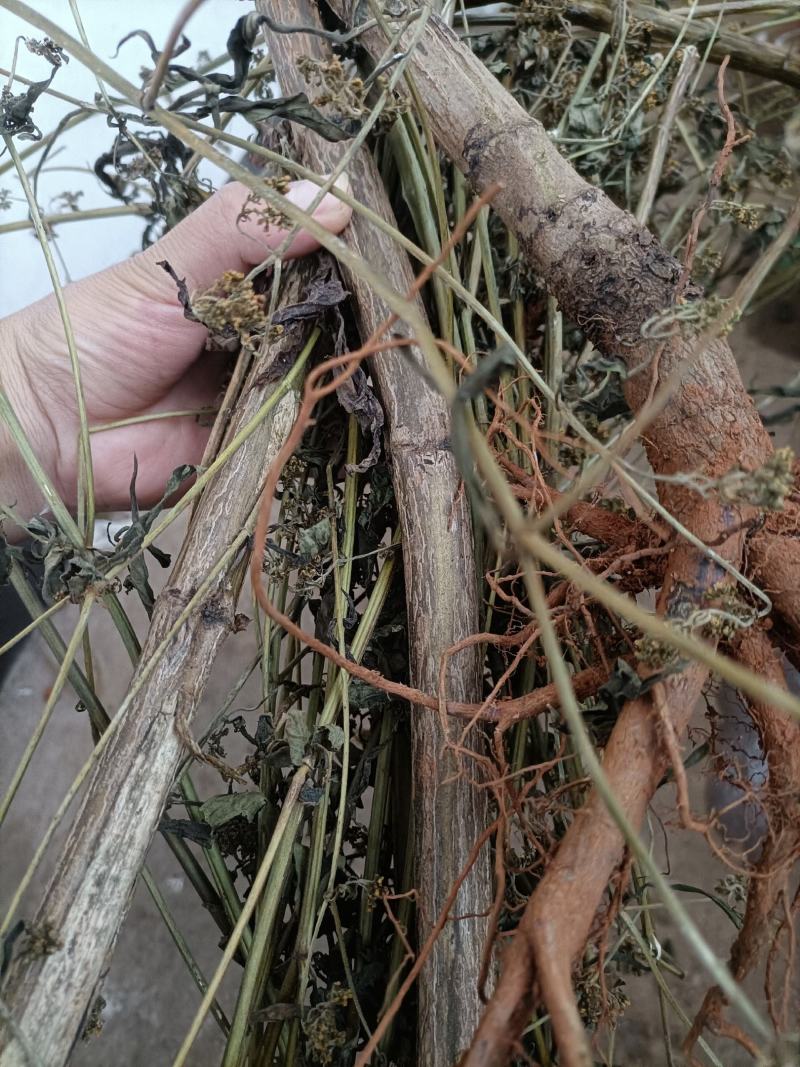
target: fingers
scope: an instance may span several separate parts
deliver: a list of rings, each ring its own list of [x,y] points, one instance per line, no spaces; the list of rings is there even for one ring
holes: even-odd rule
[[[226,269],[246,272],[285,240],[288,230],[279,226],[264,228],[254,219],[237,222],[249,191],[238,182],[226,185],[152,247],[108,269],[68,286],[65,293],[84,372],[84,389],[97,417],[111,419],[131,409],[140,410],[151,404],[184,373],[202,349],[208,332],[203,326],[185,318],[174,280],[157,264],[165,259],[180,278],[185,278],[189,293],[210,286]],[[21,313],[34,322],[40,350],[51,356],[64,350],[63,331],[55,302],[49,297]],[[352,209],[328,193],[313,215],[330,232],[339,232],[350,219]],[[288,197],[301,208],[308,208],[319,191],[314,183],[304,181],[291,184]],[[318,246],[309,234],[300,232],[292,243],[290,254],[302,255]],[[65,373],[70,372],[65,356],[58,359]]]
[[[146,287],[146,296],[176,300],[174,284],[157,264],[159,260],[167,259],[180,278],[185,276],[189,290],[207,287],[226,270],[247,271],[282,245],[291,227],[264,222],[262,201],[248,201],[249,189],[237,182],[232,182],[222,188],[152,247],[129,262],[135,268],[138,288]],[[331,233],[339,233],[349,222],[352,212],[350,207],[330,193],[326,195],[312,216]],[[320,190],[314,182],[305,181],[292,182],[286,197],[303,210],[308,209]],[[318,242],[306,231],[300,230],[293,239],[286,254],[289,258],[304,255],[319,248]],[[344,174],[336,182],[344,191],[350,187]],[[240,217],[246,207],[248,211],[247,218]]]
[[[255,213],[242,220],[238,219],[249,191],[237,181],[223,187],[218,194],[223,225],[228,228],[231,246],[236,248],[248,268],[262,261],[269,253],[282,245],[287,236],[287,228],[276,225],[266,227],[258,215],[260,202],[255,202]],[[349,222],[352,212],[351,208],[332,194],[327,193],[312,217],[332,233],[339,233]],[[291,184],[286,198],[303,210],[307,210],[319,194],[319,188],[315,183],[303,180]],[[286,253],[286,257],[299,257],[317,249],[320,244],[306,231],[301,230],[292,240]],[[349,192],[349,182],[345,174],[335,182],[338,188]]]
[[[200,417],[188,415],[133,424],[93,434],[92,442],[96,503],[100,510],[126,509],[129,505],[129,484],[135,455],[138,461],[137,497],[141,506],[150,506],[160,497],[173,470],[182,463],[196,464],[200,463],[213,420],[213,413]],[[137,414],[153,414],[159,412],[213,410],[221,400],[224,361],[204,354],[166,394],[147,411]],[[76,479],[77,471],[71,471],[70,486]]]

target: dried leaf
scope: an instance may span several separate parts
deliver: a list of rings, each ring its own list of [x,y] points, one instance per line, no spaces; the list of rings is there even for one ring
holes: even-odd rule
[[[390,697],[384,692],[359,679],[355,679],[350,682],[349,688],[350,706],[357,709],[361,712],[371,711],[386,706],[390,701]]]
[[[313,558],[325,551],[330,543],[331,521],[326,517],[313,525],[300,531],[298,537],[298,550],[306,558]]]
[[[336,142],[351,139],[359,131],[360,123],[350,119],[344,120],[339,124],[325,117],[317,108],[310,104],[305,93],[299,93],[292,96],[272,99],[250,99],[235,95],[222,97],[210,104],[204,105],[195,111],[194,116],[199,119],[218,112],[241,114],[253,124],[279,117],[291,120],[309,128],[328,141]]]
[[[372,443],[370,451],[366,457],[357,464],[348,464],[346,470],[350,473],[363,473],[376,464],[380,455],[381,445],[381,436],[384,423],[384,414],[380,404],[368,382],[367,377],[362,368],[358,367],[353,375],[339,386],[336,391],[339,402],[348,413],[354,415],[363,434],[371,435]]]
[[[344,350],[344,323],[339,307],[350,294],[343,288],[333,259],[322,253],[319,257],[319,268],[307,286],[304,301],[278,309],[272,317],[272,325],[284,327],[307,320],[326,316],[335,318],[334,348],[337,354]],[[290,348],[279,353],[260,378],[259,384],[279,380],[288,372],[294,361],[296,353]]]
[[[734,925],[737,929],[741,929],[744,921],[742,915],[725,902],[720,897],[701,888],[687,884],[679,883],[672,883],[671,888],[678,891],[683,892],[700,894],[710,900],[721,909]]]
[[[40,141],[43,135],[32,119],[33,108],[40,95],[49,87],[58,68],[54,65],[47,79],[31,84],[23,94],[13,95],[6,85],[0,95],[0,109],[2,113],[2,133],[7,136],[16,136],[23,140]]]
[[[42,596],[47,604],[66,598],[77,604],[89,586],[101,581],[107,566],[107,557],[96,551],[75,546],[55,524],[39,516],[35,516],[23,526],[32,540],[22,549],[22,557],[29,565],[42,567]]]
[[[134,143],[125,133],[125,121],[135,116],[126,116],[116,112],[122,128],[110,150],[100,155],[94,163],[93,171],[113,197],[125,203],[132,203],[136,187],[129,188],[136,179],[148,177],[154,194],[153,213],[164,218],[168,228],[176,224],[208,195],[201,190],[196,174],[188,179],[183,176],[183,168],[191,156],[191,151],[171,133],[139,134]]]
[[[238,93],[245,81],[253,56],[253,50],[261,25],[276,25],[265,15],[252,12],[237,20],[227,39],[227,50],[233,62],[234,70],[232,75],[220,73],[201,73],[190,67],[171,63],[168,67],[169,73],[179,75],[189,81],[199,82],[207,88],[224,89],[231,93]],[[254,112],[260,104],[268,115],[281,115],[308,126],[331,141],[353,136],[360,127],[360,123],[349,124],[350,132],[344,132],[345,125],[340,126],[324,118],[318,110],[310,105],[304,94],[284,99],[252,101],[240,96],[230,96],[218,100],[212,89],[207,95],[208,104],[196,113],[198,117],[222,111]],[[137,34],[150,41],[152,61],[157,62],[161,55],[153,49],[152,40],[141,30]]]
[[[210,798],[201,805],[198,810],[201,817],[211,828],[217,828],[239,817],[244,817],[249,823],[253,820],[266,803],[266,798],[262,793],[252,792],[243,792],[219,795]]]
[[[155,598],[150,584],[146,561],[139,551],[144,539],[171,497],[185,480],[196,473],[197,468],[191,465],[182,465],[174,470],[159,501],[142,516],[136,495],[136,480],[138,472],[138,461],[134,455],[134,467],[130,485],[131,523],[120,530],[114,538],[115,551],[108,559],[107,568],[129,560],[126,588],[136,590],[147,613],[151,617]],[[168,566],[172,557],[151,545],[149,551],[162,567]]]
[[[164,833],[169,833],[194,842],[204,847],[209,846],[213,839],[208,823],[204,823],[189,819],[173,819],[162,817],[159,823],[159,830]]]
[[[319,317],[332,308],[342,303],[350,294],[341,284],[338,274],[331,272],[324,276],[316,276],[310,283],[303,301],[292,305],[288,305],[275,312],[272,319],[273,325],[285,325],[289,323]]]
[[[619,658],[608,681],[598,691],[597,697],[593,703],[594,707],[598,709],[606,709],[615,714],[619,712],[627,701],[634,699],[644,694],[662,677],[661,673],[653,674],[646,678],[641,678],[633,667],[626,660]]]
[[[303,760],[310,737],[310,732],[307,721],[307,714],[305,708],[291,708],[287,715],[285,730],[285,738],[288,744],[291,763],[298,767]]]
[[[185,278],[180,278],[170,263],[166,260],[160,260],[156,265],[162,268],[173,280],[176,284],[178,300],[183,308],[184,313],[184,317],[193,322],[199,322],[199,320],[192,310],[190,296]]]
[[[161,54],[149,32],[142,29],[138,29],[130,32],[123,37],[118,43],[116,51],[112,58],[116,58],[121,47],[130,40],[135,37],[139,37],[145,41],[150,52],[151,59],[155,65],[158,63]],[[187,51],[191,44],[189,38],[183,33],[180,39],[174,48],[170,58],[175,57]]]
[[[315,739],[322,747],[330,751],[335,752],[342,748],[344,744],[345,738],[344,730],[338,725],[332,724],[324,727],[317,731]]]
[[[155,596],[149,581],[149,575],[146,562],[142,554],[131,558],[128,568],[128,578],[125,584],[126,588],[135,589],[148,616],[152,617],[155,600]]]
[[[168,69],[171,73],[176,73],[190,81],[197,81],[211,84],[230,91],[239,91],[248,72],[253,53],[253,47],[263,18],[253,11],[237,20],[227,39],[227,50],[234,64],[234,74],[212,73],[202,74],[186,66],[171,64]],[[154,62],[158,61],[160,53],[151,54]],[[172,55],[180,54],[177,50]]]

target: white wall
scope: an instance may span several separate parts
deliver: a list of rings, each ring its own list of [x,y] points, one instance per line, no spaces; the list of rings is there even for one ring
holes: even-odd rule
[[[116,59],[112,58],[119,40],[132,29],[147,28],[160,48],[185,2],[177,0],[77,0],[91,49],[137,86],[141,66],[152,67],[146,43],[136,37],[124,45]],[[54,201],[62,191],[83,192],[79,205],[81,209],[115,205],[91,170],[96,158],[111,147],[115,133],[100,114],[67,131],[49,157],[39,185],[40,208],[44,211],[62,210]],[[139,249],[144,223],[138,216],[62,224],[57,230],[57,246],[66,267],[61,280],[77,279],[116,262]],[[31,230],[3,233],[0,228],[0,317],[46,295],[51,288],[40,247]],[[193,65],[199,51],[205,49],[213,56],[223,53],[229,29],[252,6],[237,0],[205,0],[185,29],[193,45],[178,61]],[[98,88],[94,76],[73,58],[57,72],[51,88],[91,103]],[[43,33],[0,7],[0,67],[10,69],[17,34],[42,39]],[[29,216],[13,166],[0,172],[0,189],[7,189],[15,199],[10,209],[0,212],[0,225]],[[46,135],[73,106],[44,94],[37,102],[33,118]],[[33,7],[74,36],[79,37],[68,0],[30,0]],[[48,77],[49,64],[20,45],[16,72],[35,81]],[[248,137],[253,128],[240,118],[228,128],[239,136]],[[219,183],[219,173],[205,165],[200,173]],[[25,84],[14,82],[14,93],[24,92]],[[19,152],[32,142],[16,139]],[[9,162],[7,153],[0,161],[0,168]],[[36,156],[27,165],[35,166]]]

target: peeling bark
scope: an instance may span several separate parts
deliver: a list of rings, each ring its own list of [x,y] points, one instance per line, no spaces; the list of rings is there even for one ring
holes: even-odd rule
[[[89,779],[85,795],[33,923],[52,926],[63,946],[50,955],[21,959],[11,965],[2,994],[16,1022],[47,1067],[60,1067],[67,1061],[105,973],[138,876],[185,749],[180,734],[188,728],[211,673],[216,656],[233,626],[235,606],[244,571],[240,564],[223,571],[174,638],[142,686],[118,714],[122,717]],[[298,409],[298,395],[290,389],[238,451],[235,461],[225,465],[203,492],[179,557],[155,606],[151,626],[132,685],[137,685],[152,656],[221,555],[245,529],[259,497],[263,475],[291,429]],[[263,374],[272,364],[296,355],[314,323],[294,323],[255,359],[226,438],[226,442],[245,426],[276,388],[276,382],[263,383]],[[288,303],[298,303],[313,272],[313,259],[288,270],[282,298]],[[10,1042],[0,1054],[0,1067],[26,1067],[27,1061],[18,1043]]]

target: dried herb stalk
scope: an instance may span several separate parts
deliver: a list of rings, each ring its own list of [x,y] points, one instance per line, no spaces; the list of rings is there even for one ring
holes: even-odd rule
[[[7,979],[7,1002],[22,1031],[34,1040],[41,1059],[53,1067],[67,1061],[108,963],[135,884],[184,751],[184,740],[218,654],[233,626],[235,607],[244,571],[248,530],[265,471],[291,428],[297,411],[300,374],[285,389],[286,375],[269,381],[269,366],[284,366],[301,351],[314,323],[294,323],[273,343],[267,342],[254,363],[225,439],[229,442],[283,386],[283,395],[239,450],[234,462],[226,463],[205,490],[170,578],[157,600],[148,637],[128,696],[113,725],[114,733],[92,775],[73,828],[33,923],[58,929],[64,950],[45,956],[26,957],[13,964]],[[215,579],[152,669],[149,662],[211,570],[237,540],[241,546],[230,563]],[[290,304],[300,302],[314,267],[310,259],[288,271],[281,301]],[[11,1044],[0,1057],[2,1067],[19,1063],[19,1047]]]
[[[370,368],[387,415],[387,440],[402,531],[410,648],[409,671],[411,684],[427,692],[437,691],[440,657],[447,648],[478,629],[477,590],[469,509],[450,444],[448,403],[432,389],[413,364],[424,359],[418,348],[384,353],[374,358]],[[459,761],[443,749],[447,738],[458,740],[463,724],[455,723],[445,732],[437,715],[417,706],[412,721],[416,871],[414,881],[419,903],[419,931],[423,940],[488,819],[486,796],[463,777],[446,784],[459,770]],[[482,1009],[476,990],[486,923],[479,918],[449,923],[420,977],[418,1062],[448,1067],[467,1044]],[[350,248],[403,294],[414,280],[408,258],[389,238],[356,215],[343,236]],[[318,36],[268,33],[270,53],[283,91],[291,93],[308,89],[298,69],[299,56],[328,60],[332,53]],[[362,149],[347,167],[354,196],[395,225],[384,187],[371,154]],[[485,849],[460,891],[454,910],[458,914],[480,915],[492,900],[489,852]],[[360,334],[367,339],[390,312],[385,303],[362,280],[346,272],[344,282],[353,294]],[[448,697],[459,700],[480,701],[481,691],[477,649],[454,656],[448,678]],[[343,150],[299,128],[295,135],[303,162],[323,172],[331,172]],[[273,0],[263,8],[284,23],[320,25],[316,6],[308,0]],[[466,766],[467,775],[474,776],[475,767]],[[469,743],[479,746],[479,734]]]

